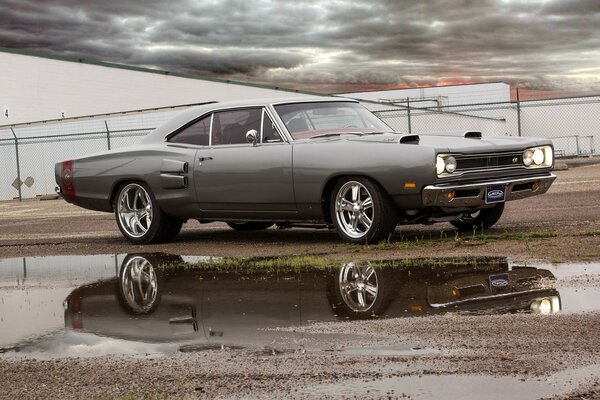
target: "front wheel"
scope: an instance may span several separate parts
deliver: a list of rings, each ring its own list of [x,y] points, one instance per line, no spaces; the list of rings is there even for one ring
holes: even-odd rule
[[[334,187],[331,197],[330,206],[331,218],[339,236],[347,242],[363,244],[370,243],[377,243],[389,237],[397,223],[397,212],[395,206],[384,191],[373,181],[364,177],[347,177],[339,180]]]
[[[145,244],[171,241],[178,234],[181,229],[183,221],[182,220],[170,217],[163,212],[158,205],[154,195],[147,185],[140,183],[130,183],[125,185],[120,189],[116,198],[115,211],[115,217],[119,228],[124,237],[134,244]]]
[[[501,218],[504,208],[504,203],[500,203],[490,208],[483,209],[473,213],[464,215],[456,221],[451,221],[451,224],[460,230],[469,231],[479,228],[484,229],[493,226]]]

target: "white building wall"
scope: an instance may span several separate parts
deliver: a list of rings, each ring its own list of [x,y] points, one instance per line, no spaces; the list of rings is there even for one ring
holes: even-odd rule
[[[294,96],[293,92],[215,81],[186,78],[156,73],[53,59],[0,51],[0,125],[15,124],[19,123],[105,113],[214,101],[222,101],[255,98],[288,97]]]
[[[377,91],[359,92],[339,94],[340,96],[382,102],[398,102],[404,104],[409,97],[411,102],[411,107],[436,107],[436,102],[432,101],[420,102],[420,100],[429,99],[439,99],[441,106],[452,106],[470,104],[501,102],[510,102],[510,85],[503,83],[485,83],[483,84],[476,84],[428,87]]]

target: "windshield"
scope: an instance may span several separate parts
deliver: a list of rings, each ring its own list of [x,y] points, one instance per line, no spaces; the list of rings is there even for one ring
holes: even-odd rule
[[[389,132],[394,131],[369,111],[357,103],[345,102],[317,102],[315,103],[299,103],[278,105],[274,107],[292,136],[294,140],[303,139],[330,134],[340,134],[347,133],[358,134],[380,132]]]

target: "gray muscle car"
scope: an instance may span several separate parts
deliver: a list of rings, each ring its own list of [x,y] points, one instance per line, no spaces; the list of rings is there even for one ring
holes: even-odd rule
[[[502,215],[505,202],[545,193],[553,182],[553,148],[550,140],[506,137],[483,138],[479,132],[469,132],[459,135],[414,135],[397,133],[353,99],[315,97],[299,99],[282,99],[208,104],[185,111],[144,138],[138,145],[58,163],[55,167],[57,190],[68,201],[85,208],[115,213],[117,225],[125,237],[137,245],[174,239],[187,219],[196,219],[201,222],[224,221],[236,230],[266,229],[276,223],[279,227],[308,226],[334,228],[343,240],[355,243],[374,243],[388,238],[397,224],[427,224],[446,221],[461,229],[493,226]]]

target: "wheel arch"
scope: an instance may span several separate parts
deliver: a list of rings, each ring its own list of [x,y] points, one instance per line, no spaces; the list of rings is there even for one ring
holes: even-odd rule
[[[127,178],[122,178],[117,180],[113,183],[110,191],[109,202],[113,212],[115,211],[115,204],[116,198],[120,190],[126,185],[132,183],[138,183],[146,185],[151,191],[152,189],[149,184],[144,180],[138,177],[129,177]]]

